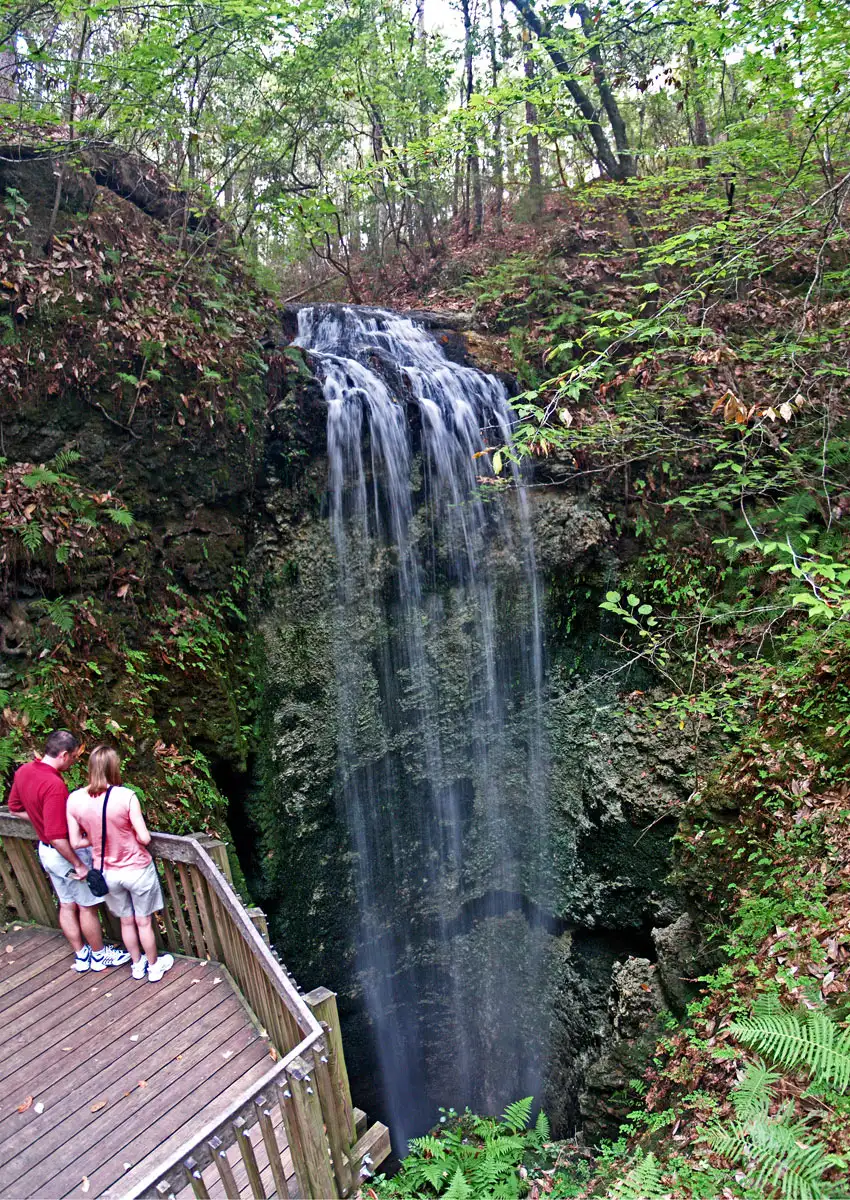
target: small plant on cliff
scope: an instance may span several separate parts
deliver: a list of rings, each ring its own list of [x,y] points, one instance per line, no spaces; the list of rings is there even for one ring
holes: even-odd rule
[[[480,1197],[521,1197],[528,1193],[533,1172],[551,1164],[550,1126],[544,1113],[539,1114],[534,1125],[530,1128],[532,1097],[508,1105],[501,1120],[477,1116],[468,1110],[458,1116],[452,1109],[441,1119],[441,1125],[430,1134],[410,1141],[411,1153],[403,1160],[400,1172],[391,1181],[380,1176],[365,1193],[376,1200],[380,1197],[397,1198],[440,1195],[452,1200],[475,1200]]]
[[[822,1141],[811,1127],[810,1116],[795,1118],[793,1102],[785,1101],[776,1108],[775,1087],[783,1081],[781,1075],[758,1064],[750,1064],[731,1096],[736,1118],[733,1122],[715,1122],[708,1127],[705,1139],[714,1151],[732,1163],[744,1168],[748,1185],[759,1188],[766,1195],[780,1195],[791,1200],[824,1200],[846,1194],[823,1177],[829,1171],[847,1166],[845,1158],[826,1152]],[[784,1056],[797,1060],[797,1046],[806,1024],[797,1021],[794,1013],[777,1014],[777,1028],[771,1030],[780,1037]],[[805,1034],[801,1039],[813,1064],[832,1052],[831,1037],[810,1039]],[[798,1032],[793,1055],[788,1053],[789,1019]]]

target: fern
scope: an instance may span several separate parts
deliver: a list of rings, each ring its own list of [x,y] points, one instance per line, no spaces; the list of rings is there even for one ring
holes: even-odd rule
[[[120,508],[108,508],[106,511],[111,520],[116,524],[125,527],[131,527],[134,523],[134,519],[132,515],[128,510]]]
[[[732,1093],[732,1101],[737,1117],[744,1122],[759,1115],[768,1113],[772,1098],[771,1087],[780,1080],[780,1075],[760,1063],[749,1065],[737,1087]]]
[[[471,1187],[467,1182],[460,1167],[458,1167],[448,1189],[445,1193],[446,1200],[471,1200],[473,1195],[473,1191]]]
[[[829,1169],[846,1165],[844,1159],[832,1154],[825,1154],[822,1143],[805,1139],[809,1133],[806,1120],[793,1120],[788,1107],[774,1118],[760,1112],[744,1125],[738,1121],[726,1126],[716,1123],[708,1128],[707,1140],[715,1151],[731,1162],[745,1165],[748,1185],[777,1192],[786,1200],[837,1200],[841,1193],[823,1177]]]
[[[73,631],[75,623],[74,614],[74,607],[70,600],[64,597],[59,597],[53,600],[44,599],[33,602],[32,607],[35,611],[43,612],[48,619],[63,633],[69,633]]]
[[[51,461],[50,465],[52,469],[61,474],[66,473],[68,468],[80,460],[82,456],[78,451],[71,449],[66,449],[57,453]]]
[[[446,1151],[443,1142],[439,1139],[431,1135],[427,1135],[415,1138],[412,1138],[409,1143],[411,1152],[426,1153],[436,1156],[445,1156]]]
[[[514,1102],[507,1107],[503,1115],[503,1121],[513,1130],[518,1132],[526,1128],[530,1121],[533,1097],[529,1097]]]
[[[28,474],[21,477],[21,482],[27,487],[32,489],[45,484],[56,484],[62,481],[61,476],[56,472],[40,466]]]
[[[831,1088],[842,1093],[850,1089],[850,1031],[840,1029],[833,1019],[822,1009],[802,1013],[783,1010],[775,999],[764,998],[756,1007],[752,1017],[731,1024],[730,1031],[743,1044],[765,1055],[787,1069],[802,1071],[810,1075],[818,1086]]]
[[[638,1161],[625,1178],[616,1183],[608,1193],[609,1200],[659,1200],[667,1194],[667,1190],[662,1184],[662,1170],[654,1155],[650,1153]]]
[[[31,522],[16,530],[25,548],[29,552],[34,552],[40,548],[44,540],[41,529],[35,522]]]
[[[439,1129],[428,1135],[410,1140],[410,1152],[401,1165],[401,1169],[392,1181],[379,1180],[376,1184],[379,1195],[397,1197],[458,1196],[484,1200],[517,1200],[528,1191],[527,1181],[519,1175],[521,1164],[535,1161],[550,1133],[549,1122],[543,1114],[539,1115],[533,1129],[528,1129],[533,1100],[529,1097],[508,1106],[501,1121],[491,1117],[479,1117],[467,1110],[462,1115],[450,1110],[443,1118]]]

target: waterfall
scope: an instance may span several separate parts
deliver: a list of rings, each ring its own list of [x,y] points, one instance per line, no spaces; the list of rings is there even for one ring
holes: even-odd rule
[[[525,490],[518,467],[506,462],[505,478],[494,479],[493,451],[509,443],[514,419],[505,388],[497,378],[449,361],[434,336],[407,318],[379,310],[319,305],[300,309],[297,344],[310,352],[326,398],[329,466],[328,509],[338,565],[334,644],[338,722],[337,796],[349,833],[358,907],[357,970],[369,1014],[396,1152],[435,1122],[437,1104],[497,1113],[512,1099],[540,1092],[546,1033],[544,962],[549,936],[539,914],[550,910],[546,826],[546,753],[542,706],[543,670],[541,606]]]

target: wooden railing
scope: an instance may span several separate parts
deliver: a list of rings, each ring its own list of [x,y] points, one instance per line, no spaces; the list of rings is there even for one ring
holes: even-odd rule
[[[262,1157],[269,1167],[277,1196],[288,1196],[283,1153],[273,1114],[278,1105],[296,1179],[301,1197],[330,1198],[350,1196],[358,1188],[360,1175],[389,1154],[389,1137],[383,1125],[376,1125],[359,1139],[343,1052],[335,994],[321,987],[302,997],[264,938],[262,914],[254,910],[254,920],[231,886],[225,844],[203,835],[184,837],[155,833],[150,846],[162,876],[165,901],[158,937],[164,948],[182,954],[218,961],[229,972],[281,1058],[263,1080],[209,1125],[175,1148],[163,1147],[163,1161],[144,1177],[127,1176],[122,1182],[123,1197],[160,1197],[174,1195],[189,1185],[198,1197],[208,1196],[203,1169],[214,1162],[228,1197],[237,1195],[229,1150],[235,1146],[253,1196],[265,1197],[251,1131],[262,1139]],[[27,819],[0,808],[0,877],[8,904],[18,919],[55,927],[58,923],[55,897],[36,855],[37,836]]]

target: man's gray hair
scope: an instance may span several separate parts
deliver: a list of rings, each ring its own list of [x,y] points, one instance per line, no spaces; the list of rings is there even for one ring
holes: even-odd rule
[[[57,757],[65,752],[71,753],[79,747],[80,743],[79,739],[69,731],[60,729],[50,733],[44,744],[44,752],[46,756]]]

